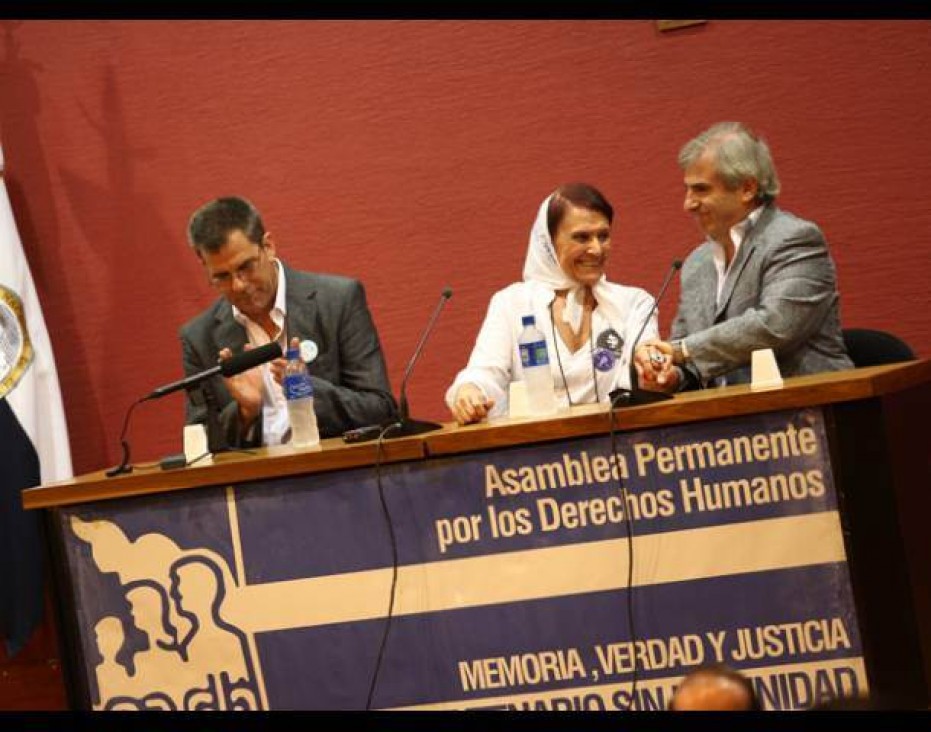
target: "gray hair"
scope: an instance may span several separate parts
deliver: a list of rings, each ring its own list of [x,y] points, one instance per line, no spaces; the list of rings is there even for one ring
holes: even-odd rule
[[[758,185],[756,203],[773,202],[779,194],[780,186],[771,154],[767,144],[743,124],[736,122],[722,122],[714,125],[684,145],[679,153],[678,162],[682,169],[689,167],[706,151],[712,152],[717,172],[731,191],[748,179],[755,179]]]

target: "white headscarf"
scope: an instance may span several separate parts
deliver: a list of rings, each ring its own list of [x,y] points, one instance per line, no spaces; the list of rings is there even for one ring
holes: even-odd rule
[[[530,233],[528,249],[523,272],[524,281],[538,283],[553,291],[568,290],[566,306],[563,312],[562,319],[576,332],[580,330],[583,311],[585,286],[570,277],[560,266],[552,239],[548,230],[547,215],[550,201],[555,194],[551,194],[544,200],[539,209]],[[623,322],[617,309],[610,299],[607,278],[603,275],[592,288],[592,293],[603,316],[612,324],[619,324]]]

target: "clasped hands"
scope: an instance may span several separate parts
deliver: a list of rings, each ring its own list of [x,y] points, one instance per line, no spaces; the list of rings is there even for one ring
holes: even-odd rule
[[[673,361],[673,346],[666,341],[652,340],[641,344],[636,348],[634,356],[634,365],[637,373],[641,388],[652,391],[673,392],[678,389],[682,378],[680,370]]]

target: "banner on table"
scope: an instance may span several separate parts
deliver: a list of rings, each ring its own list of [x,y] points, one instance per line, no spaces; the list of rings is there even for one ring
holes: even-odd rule
[[[793,709],[865,690],[867,685],[821,411],[802,409],[638,432],[576,439],[382,467],[380,479],[371,467],[64,508],[60,514],[73,576],[88,679],[96,708],[181,708],[364,709],[385,629],[393,577],[391,533],[378,494],[381,485],[391,519],[399,564],[393,610],[372,704],[381,709],[665,709],[674,686],[692,667],[715,660],[747,672],[767,708]]]

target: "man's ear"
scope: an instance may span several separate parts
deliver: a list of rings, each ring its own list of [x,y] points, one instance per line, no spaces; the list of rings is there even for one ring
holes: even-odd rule
[[[747,178],[741,182],[741,198],[743,202],[749,204],[756,200],[759,188],[759,184],[756,178]]]
[[[273,237],[270,231],[266,231],[263,236],[262,241],[262,245],[268,252],[271,258],[274,259],[276,256],[276,245]]]

